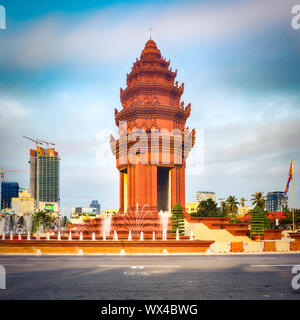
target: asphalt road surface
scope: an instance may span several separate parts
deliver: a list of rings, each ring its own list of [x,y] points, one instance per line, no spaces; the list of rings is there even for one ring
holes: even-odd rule
[[[300,300],[300,290],[293,289],[291,284],[292,278],[296,275],[291,273],[293,265],[300,265],[300,254],[267,254],[263,255],[240,255],[152,256],[0,256],[0,264],[6,268],[6,290],[0,290],[0,300],[15,299],[45,299],[49,300],[62,299],[159,299],[207,299],[211,300],[220,299],[284,299]]]

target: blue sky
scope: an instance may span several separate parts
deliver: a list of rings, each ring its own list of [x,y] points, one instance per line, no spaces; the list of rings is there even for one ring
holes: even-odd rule
[[[271,191],[284,190],[291,158],[295,160],[296,206],[300,207],[297,165],[300,153],[300,106],[300,32],[291,28],[291,8],[297,2],[292,0],[210,1],[166,1],[162,4],[158,1],[25,1],[0,1],[7,11],[7,29],[0,32],[0,165],[7,169],[28,169],[28,149],[33,146],[20,135],[24,135],[54,141],[61,156],[61,204],[66,215],[72,206],[87,205],[91,199],[98,199],[103,208],[118,207],[118,173],[111,154],[102,148],[101,132],[116,132],[114,121],[114,107],[121,108],[119,99],[120,87],[125,87],[126,75],[149,37],[149,25],[153,28],[152,35],[164,57],[171,60],[172,69],[178,69],[177,81],[185,83],[185,90],[182,100],[192,103],[192,113],[187,125],[197,130],[204,129],[204,172],[199,175],[186,175],[186,201],[193,201],[197,190],[216,191],[219,199],[231,195],[248,198],[256,191]],[[29,176],[23,173],[7,174],[7,180],[16,180],[23,186],[29,185]],[[106,151],[111,165],[101,163],[100,159]]]

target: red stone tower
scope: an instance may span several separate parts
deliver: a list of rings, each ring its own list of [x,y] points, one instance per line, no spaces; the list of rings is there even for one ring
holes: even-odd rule
[[[186,157],[194,144],[195,136],[195,130],[190,131],[185,126],[186,121],[190,114],[191,105],[184,106],[180,99],[184,89],[184,84],[178,87],[178,82],[174,82],[177,72],[173,72],[169,61],[163,58],[154,41],[150,39],[146,44],[139,59],[137,59],[127,77],[127,89],[120,89],[120,98],[123,107],[121,111],[115,110],[115,122],[119,129],[119,140],[111,139],[111,147],[116,159],[116,165],[120,173],[120,213],[132,213],[138,207],[144,207],[155,216],[161,210],[170,211],[175,203],[181,204],[185,209],[185,173]]]

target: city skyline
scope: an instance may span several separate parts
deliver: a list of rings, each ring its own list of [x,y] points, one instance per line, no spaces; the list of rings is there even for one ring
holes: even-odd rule
[[[61,158],[61,207],[66,209],[62,214],[69,214],[72,206],[87,206],[91,199],[98,199],[102,208],[118,208],[118,177],[112,153],[108,155],[111,165],[101,164],[97,152],[101,138],[99,133],[105,129],[114,132],[114,107],[120,110],[119,87],[125,87],[126,74],[148,40],[150,24],[152,29],[152,37],[165,57],[171,60],[172,67],[178,70],[178,81],[185,83],[184,102],[192,104],[192,115],[187,124],[190,128],[200,128],[204,130],[205,154],[205,165],[202,175],[186,175],[186,202],[195,200],[197,190],[210,190],[216,192],[219,199],[232,195],[249,198],[255,191],[284,191],[291,159],[295,159],[295,181],[298,177],[297,162],[300,154],[299,143],[300,112],[298,108],[300,76],[296,71],[300,69],[299,54],[299,31],[292,30],[290,22],[292,17],[290,11],[293,1],[274,1],[272,5],[265,1],[229,1],[226,5],[218,1],[196,3],[191,2],[184,6],[179,2],[167,2],[162,5],[136,2],[135,6],[122,2],[87,5],[76,2],[72,5],[59,5],[55,1],[56,9],[47,10],[47,4],[35,4],[36,11],[16,10],[17,1],[4,2],[7,13],[7,29],[0,32],[0,68],[2,75],[0,82],[1,140],[1,165],[8,170],[28,169],[28,150],[34,146],[23,139],[22,135],[54,141]],[[17,181],[22,187],[29,186],[29,174],[6,174],[6,181]],[[295,207],[300,205],[295,183]],[[145,16],[138,14],[146,7],[150,8]],[[268,7],[260,15],[257,6]],[[255,25],[251,13],[257,15]]]

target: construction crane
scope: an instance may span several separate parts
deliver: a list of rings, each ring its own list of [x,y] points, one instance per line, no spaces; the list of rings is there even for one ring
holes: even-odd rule
[[[39,143],[43,143],[47,145],[47,150],[49,147],[49,145],[54,145],[56,144],[51,142],[40,140],[35,140],[39,142]]]
[[[22,137],[23,137],[35,143],[36,143],[36,147],[37,147],[39,143],[41,145],[44,144],[40,141],[36,139],[33,139],[23,135]]]
[[[30,171],[29,169],[19,170],[6,170],[3,168],[1,168],[1,182],[4,182],[4,173],[9,172],[23,172]]]

